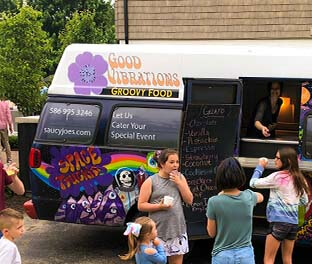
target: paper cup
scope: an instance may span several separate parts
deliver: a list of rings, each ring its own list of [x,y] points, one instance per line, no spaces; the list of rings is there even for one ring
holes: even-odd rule
[[[169,206],[173,204],[174,198],[170,196],[164,196],[164,204],[168,205]]]
[[[265,160],[263,161],[268,162],[268,159],[266,157],[262,157],[258,159],[261,160]]]
[[[15,173],[15,171],[11,168],[9,166],[5,165],[4,168],[4,169],[6,172],[8,176],[13,176]]]

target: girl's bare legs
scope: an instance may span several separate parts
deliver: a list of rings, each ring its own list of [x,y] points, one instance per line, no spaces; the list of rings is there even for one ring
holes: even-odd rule
[[[295,240],[286,240],[285,238],[281,244],[282,256],[283,264],[292,264],[292,255],[295,242]]]
[[[169,256],[168,259],[168,263],[171,264],[182,264],[183,262],[183,255],[172,255],[174,256]]]
[[[274,264],[275,258],[281,242],[273,237],[270,233],[266,238],[265,247],[264,264]]]

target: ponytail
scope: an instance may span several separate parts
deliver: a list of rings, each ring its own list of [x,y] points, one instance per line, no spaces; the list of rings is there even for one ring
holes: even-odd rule
[[[130,233],[128,236],[128,249],[129,247],[128,253],[124,254],[126,255],[121,255],[119,256],[121,260],[128,260],[132,259],[138,250],[139,245],[137,237]]]
[[[141,242],[146,236],[147,235],[151,233],[153,228],[153,221],[151,218],[143,216],[136,219],[135,223],[131,222],[127,223],[127,228],[123,235],[128,235],[128,251],[129,252],[124,255],[119,255],[120,260],[128,260],[132,259],[139,249],[139,246]]]

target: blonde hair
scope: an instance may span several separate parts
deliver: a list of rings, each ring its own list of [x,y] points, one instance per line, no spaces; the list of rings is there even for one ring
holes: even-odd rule
[[[145,217],[140,217],[135,220],[135,223],[139,224],[142,226],[138,237],[134,236],[131,232],[128,236],[128,248],[129,248],[128,252],[124,255],[119,256],[121,260],[128,260],[132,259],[134,255],[138,252],[140,243],[145,237],[147,235],[151,233],[153,228],[153,224],[152,226],[153,221],[151,218],[147,217],[143,216]]]
[[[2,230],[6,228],[11,228],[15,223],[14,219],[15,220],[22,220],[24,219],[23,214],[15,210],[10,208],[7,208],[0,211],[0,230]]]

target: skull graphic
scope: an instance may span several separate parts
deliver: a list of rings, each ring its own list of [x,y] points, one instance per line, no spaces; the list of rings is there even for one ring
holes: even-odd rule
[[[133,190],[135,183],[135,176],[132,170],[128,168],[122,168],[118,169],[115,175],[115,180],[114,182],[120,190],[129,191]]]

